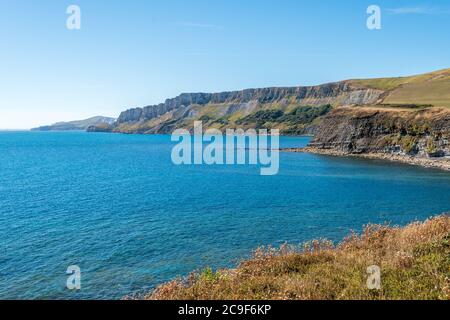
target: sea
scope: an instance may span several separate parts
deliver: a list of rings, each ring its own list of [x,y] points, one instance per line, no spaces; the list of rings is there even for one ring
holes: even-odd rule
[[[168,135],[131,135],[77,132],[0,132],[0,299],[121,299],[126,296],[136,296],[149,292],[161,283],[210,267],[214,269],[232,267],[250,256],[255,249],[262,246],[277,247],[285,243],[298,244],[314,239],[328,239],[338,243],[351,232],[360,232],[366,224],[404,225],[450,211],[450,173],[378,160],[333,157],[300,153],[280,153],[279,173],[272,176],[262,176],[258,165],[175,165],[170,157],[175,144]],[[281,147],[303,147],[310,141],[311,137],[281,137]],[[72,275],[71,266],[79,267],[79,290],[70,290],[66,284]]]

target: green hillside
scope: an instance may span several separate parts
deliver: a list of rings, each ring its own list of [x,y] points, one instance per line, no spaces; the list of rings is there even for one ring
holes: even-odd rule
[[[435,72],[407,77],[370,79],[364,80],[350,80],[349,83],[358,87],[382,90],[386,91],[385,97],[383,101],[384,104],[407,104],[430,105],[437,107],[450,107],[450,69],[446,69]]]

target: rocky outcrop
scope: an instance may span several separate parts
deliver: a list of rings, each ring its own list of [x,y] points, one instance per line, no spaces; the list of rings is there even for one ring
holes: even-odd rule
[[[386,154],[430,159],[437,158],[450,158],[450,110],[442,108],[427,108],[418,110],[364,107],[350,108],[337,108],[326,115],[318,126],[314,138],[309,147],[318,150],[331,150],[332,153],[347,154]]]

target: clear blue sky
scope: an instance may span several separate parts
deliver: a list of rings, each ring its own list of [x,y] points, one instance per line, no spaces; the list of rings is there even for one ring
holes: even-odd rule
[[[131,0],[127,1],[101,0],[0,0],[0,128],[28,128],[61,120],[72,120],[97,115],[116,116],[125,108],[159,103],[182,92],[213,92],[254,87],[310,85],[350,78],[361,78],[415,74],[450,67],[450,3],[446,0],[437,1],[331,0],[208,0]],[[372,32],[366,28],[366,9],[371,3],[382,7],[382,30]],[[71,4],[79,5],[82,13],[81,30],[71,31],[66,28],[66,8]]]

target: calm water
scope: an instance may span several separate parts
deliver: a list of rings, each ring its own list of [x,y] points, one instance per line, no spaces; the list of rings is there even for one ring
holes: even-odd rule
[[[260,177],[258,168],[251,166],[174,166],[170,158],[172,144],[169,136],[150,136],[71,133],[0,133],[0,298],[120,298],[127,294],[149,288],[179,275],[185,275],[195,269],[207,266],[220,267],[231,266],[259,245],[278,245],[285,242],[298,243],[314,238],[325,237],[338,241],[352,229],[359,230],[363,224],[389,221],[395,224],[403,224],[450,210],[450,174],[442,172],[377,161],[334,158],[304,154],[281,154],[279,176]],[[82,291],[70,292],[65,289],[67,266],[80,265],[82,272]],[[285,147],[306,145],[308,138],[282,138],[281,144]]]

